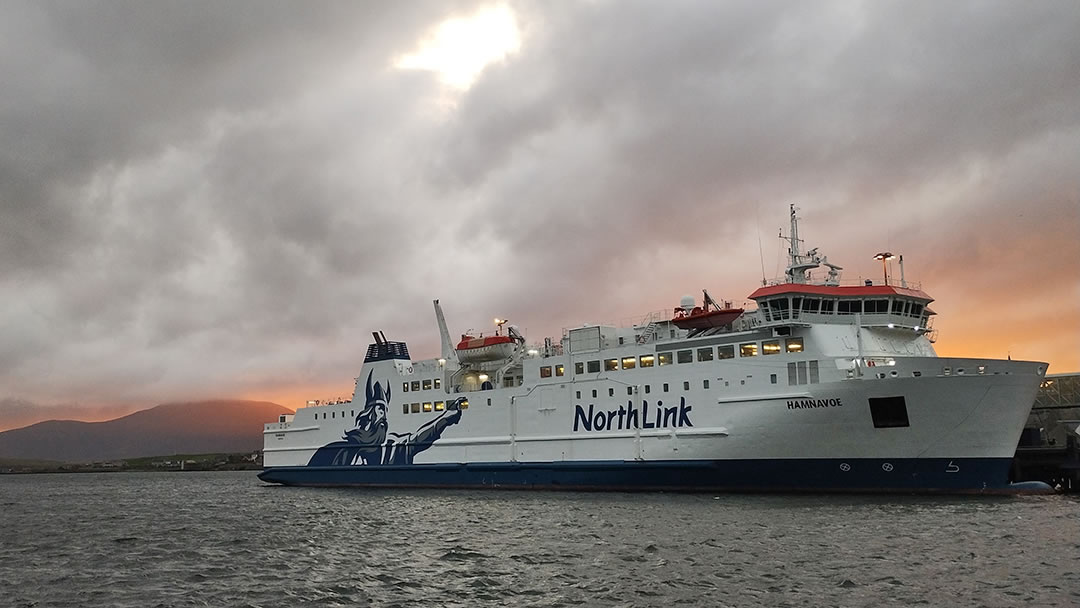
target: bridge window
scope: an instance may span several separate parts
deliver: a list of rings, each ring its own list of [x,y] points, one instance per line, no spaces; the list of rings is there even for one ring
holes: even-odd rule
[[[605,371],[614,371],[618,369],[618,359],[605,359]]]
[[[600,367],[600,360],[592,360],[587,362],[588,372],[591,373],[599,373],[601,368]]]
[[[762,342],[762,355],[773,355],[782,353],[781,352],[780,340],[766,340]]]
[[[865,302],[866,313],[884,314],[888,313],[889,300],[885,299],[878,300],[869,300]]]
[[[757,356],[758,352],[758,347],[757,343],[745,343],[740,345],[740,357],[750,357]]]
[[[730,359],[735,357],[734,345],[722,345],[717,348],[717,359]]]
[[[904,301],[900,299],[894,299],[892,302],[891,312],[894,314],[899,315],[903,313],[904,305]]]
[[[681,364],[684,363],[693,363],[693,350],[682,350],[676,352],[677,362]]]
[[[922,313],[923,309],[923,304],[912,304],[910,316],[915,317],[920,317]]]
[[[837,312],[840,314],[853,314],[862,312],[862,300],[839,300],[837,304]]]
[[[564,376],[564,366],[561,364],[554,366],[555,376],[560,377]]]
[[[641,355],[640,358],[640,367],[653,367],[655,362],[655,355]]]
[[[803,338],[799,337],[793,338],[787,338],[785,342],[786,352],[803,352]]]
[[[621,364],[623,370],[630,369],[634,369],[636,366],[637,358],[633,356],[622,358]]]
[[[539,368],[539,374],[541,378],[548,378],[552,376],[552,370],[550,366],[543,366]]]
[[[709,347],[697,349],[697,359],[699,362],[704,361],[709,361],[713,360],[713,349]]]
[[[818,298],[803,298],[802,305],[802,311],[809,313],[816,313],[819,311],[821,302]]]
[[[672,352],[667,352],[665,353],[658,353],[657,357],[659,366],[668,365],[672,363]]]
[[[799,314],[802,302],[802,297],[793,297],[791,305],[792,318],[795,319],[799,318]]]
[[[821,305],[821,314],[833,314],[834,308],[835,300],[822,300]]]

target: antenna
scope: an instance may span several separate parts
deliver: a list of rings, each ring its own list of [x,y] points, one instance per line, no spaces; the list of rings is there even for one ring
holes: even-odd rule
[[[755,207],[756,212],[755,216],[757,228],[757,234],[759,249],[759,255],[761,267],[762,281],[762,286],[765,286],[767,282],[765,272],[762,242],[759,215],[759,209]]]

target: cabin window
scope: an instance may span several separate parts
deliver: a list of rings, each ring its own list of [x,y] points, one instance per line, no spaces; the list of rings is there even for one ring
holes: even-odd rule
[[[693,350],[681,350],[676,353],[678,363],[693,363]]]
[[[683,384],[683,389],[684,391],[688,391],[690,389],[690,385],[689,381],[684,381]]]
[[[403,408],[403,414],[409,414],[409,405],[408,403],[404,403],[402,404]]]
[[[810,360],[809,363],[809,380],[811,384],[819,383],[819,360]]]
[[[423,411],[426,412],[431,412],[432,410],[432,403],[430,402],[423,402],[422,407]]]
[[[640,367],[653,367],[655,362],[655,355],[642,355],[639,359],[640,363]]]
[[[710,347],[697,349],[697,359],[699,362],[704,361],[709,361],[713,360],[714,350]]]
[[[807,361],[797,361],[797,368],[798,384],[801,385],[807,384]]]
[[[756,356],[758,352],[758,348],[757,344],[752,342],[753,343],[745,343],[740,345],[740,357],[751,357]]]
[[[445,409],[445,405],[443,401],[438,401],[434,402],[434,410],[437,411],[442,411]]]
[[[441,379],[437,378],[436,377],[433,381],[433,385],[434,389],[440,389],[441,387]]]
[[[575,394],[575,398],[577,399],[581,399],[581,391],[576,391]]]
[[[717,348],[717,355],[718,359],[731,359],[735,357],[735,352],[734,345],[722,345]]]
[[[777,384],[777,374],[773,373],[775,374],[770,374],[770,383],[773,384]]]
[[[542,366],[539,370],[540,378],[548,378],[552,376],[552,370],[550,366]]]
[[[422,390],[430,390],[431,388],[432,383],[431,379],[424,379],[422,382]]]
[[[667,352],[665,353],[658,353],[657,357],[659,366],[668,365],[672,363],[672,352]]]
[[[781,352],[780,340],[766,340],[762,342],[762,355],[773,355],[782,353]]]
[[[408,392],[409,390],[409,384],[406,380],[406,382],[403,382],[403,392]]]
[[[331,414],[331,419],[336,418],[336,412],[332,411]]]
[[[904,396],[896,396],[898,397],[869,398],[869,404],[873,421],[875,428],[887,428],[910,427]]]
[[[464,399],[460,402],[459,407],[461,410],[468,409],[469,405],[468,399]]]
[[[618,359],[611,358],[613,359],[606,359],[604,367],[605,371],[614,371],[618,369]]]
[[[589,373],[600,373],[600,360],[590,360],[587,365]]]
[[[787,364],[788,385],[791,386],[797,385],[797,381],[796,362],[791,362]]]
[[[627,386],[627,395],[632,395],[633,393],[633,387],[631,386]]]
[[[644,391],[647,395],[648,394],[651,392],[651,385],[646,384],[644,387]]]
[[[575,374],[584,374],[585,372],[585,366],[584,362],[576,362],[575,365]]]
[[[704,379],[703,382],[703,389],[709,389],[710,387],[710,383],[709,379]]]
[[[556,377],[560,377],[564,376],[564,366],[560,364],[554,366],[555,375]]]
[[[899,315],[903,313],[904,305],[904,301],[899,299],[894,299],[892,302],[892,309],[891,307],[892,314],[896,314]]]
[[[326,419],[327,415],[327,413],[325,412],[323,412],[323,419]]]
[[[619,346],[624,345],[624,337],[621,337],[621,335],[618,339],[618,344],[621,345]]]
[[[413,403],[410,405],[411,411],[411,413],[420,413],[421,409],[420,410],[421,406],[420,403]]]
[[[622,358],[622,369],[634,369],[636,366],[637,359],[633,356],[627,357]]]
[[[420,381],[418,380],[416,381],[412,381],[411,384],[411,390],[413,391],[417,391],[421,390],[420,387]]]
[[[614,389],[609,387],[608,392],[609,390],[609,397],[613,397],[614,395]]]
[[[591,393],[593,398],[596,398],[597,396],[597,391],[596,389],[592,389]]]
[[[662,386],[663,393],[664,392],[668,392],[669,390],[669,385],[668,383],[664,383]]]
[[[799,337],[795,337],[793,338],[787,338],[785,341],[786,352],[803,352],[803,338]]]
[[[822,300],[821,305],[821,314],[832,314],[834,310],[834,300]]]

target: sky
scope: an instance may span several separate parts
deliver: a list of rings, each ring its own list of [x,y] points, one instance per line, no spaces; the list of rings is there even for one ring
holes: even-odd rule
[[[627,322],[701,292],[737,302],[784,270],[778,229],[787,230],[789,204],[799,207],[801,237],[844,268],[844,280],[880,277],[879,250],[905,255],[905,274],[934,298],[939,355],[1048,360],[1051,374],[1080,370],[1080,7],[1074,0],[1017,2],[639,1],[521,2],[29,1],[0,1],[0,431],[49,418],[103,419],[166,402],[232,397],[270,400],[295,409],[308,398],[349,397],[373,330],[407,342],[415,359],[439,355],[432,300],[441,299],[452,334],[490,330],[493,317],[506,317],[536,343],[582,322]]]

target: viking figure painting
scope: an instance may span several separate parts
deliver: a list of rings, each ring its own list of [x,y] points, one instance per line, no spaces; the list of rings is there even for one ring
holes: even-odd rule
[[[366,386],[366,401],[364,407],[355,419],[356,427],[346,432],[341,441],[328,444],[317,450],[308,463],[309,466],[409,465],[413,464],[415,455],[431,447],[447,427],[458,423],[461,417],[461,405],[465,398],[459,398],[447,403],[446,410],[436,418],[425,423],[412,433],[402,434],[388,432],[387,413],[391,395],[389,383],[384,386],[378,382],[374,383],[370,372]]]

